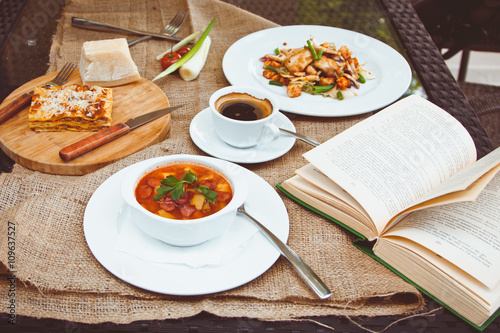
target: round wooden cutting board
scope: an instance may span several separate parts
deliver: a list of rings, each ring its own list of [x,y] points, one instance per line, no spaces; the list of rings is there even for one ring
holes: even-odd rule
[[[95,133],[96,132],[35,132],[29,128],[28,117],[29,106],[16,115],[0,125],[0,148],[11,158],[16,162],[28,168],[46,173],[65,175],[85,175],[130,154],[134,153],[150,145],[160,142],[169,132],[171,124],[171,115],[168,114],[138,128],[125,135],[71,161],[65,162],[59,158],[59,151],[63,148]],[[169,107],[168,99],[160,88],[147,79],[141,78],[140,80],[123,86],[112,87],[113,100],[112,125],[120,122],[124,122],[133,117],[163,108]],[[18,96],[33,89],[34,87],[43,85],[55,77],[56,73],[51,73],[33,80],[18,88],[3,101],[0,107],[4,106]],[[83,84],[77,68],[65,85],[72,84]]]

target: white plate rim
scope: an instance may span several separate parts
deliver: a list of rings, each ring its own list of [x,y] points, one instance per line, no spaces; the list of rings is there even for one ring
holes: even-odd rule
[[[255,32],[240,39],[231,45],[224,55],[222,65],[224,74],[231,85],[248,85],[266,89],[274,94],[278,99],[282,111],[310,116],[325,117],[338,117],[358,115],[380,109],[392,103],[401,97],[407,90],[412,80],[412,72],[408,63],[400,53],[388,45],[376,39],[360,33],[340,28],[314,25],[292,25],[287,26],[271,28]],[[304,94],[297,98],[289,98],[283,87],[270,86],[267,79],[262,76],[262,63],[259,59],[267,53],[271,53],[276,47],[282,47],[283,41],[290,47],[298,47],[304,44],[311,35],[319,42],[334,42],[338,48],[345,43],[361,63],[367,63],[365,68],[372,71],[378,77],[374,80],[368,81],[358,92],[359,96],[341,101]],[[382,71],[378,68],[388,68]]]
[[[110,195],[110,188],[120,188],[119,183],[126,173],[132,168],[141,167],[152,160],[146,160],[135,164],[123,169],[111,176],[101,184],[91,197],[87,205],[84,215],[83,226],[85,238],[90,250],[98,262],[107,270],[118,278],[134,286],[157,293],[182,296],[204,295],[220,292],[238,287],[253,280],[268,270],[276,261],[280,255],[277,249],[259,232],[254,235],[243,252],[230,262],[220,266],[214,267],[206,266],[198,268],[194,268],[181,265],[160,265],[143,261],[129,254],[112,250],[114,246],[113,240],[118,237],[117,223],[116,218],[119,213],[119,209],[124,203],[119,194]],[[289,232],[289,220],[285,205],[275,190],[263,179],[249,170],[227,161],[219,160],[219,163],[231,163],[233,168],[240,168],[254,188],[259,188],[267,193],[265,201],[259,202],[259,197],[265,197],[255,191],[250,194],[245,205],[247,211],[254,215],[275,234],[281,240],[286,243]],[[271,211],[262,212],[255,206],[267,202],[274,207]],[[202,157],[206,159],[216,160],[210,157]],[[241,215],[236,219],[245,219]]]
[[[211,156],[235,163],[260,163],[272,160],[282,156],[291,150],[297,140],[293,137],[286,135],[281,136],[273,142],[259,146],[242,149],[235,148],[228,145],[218,137],[212,125],[212,119],[210,116],[210,108],[206,108],[198,113],[191,121],[189,130],[191,138],[198,148]],[[290,119],[283,114],[279,112],[274,120],[276,124],[285,129],[296,132],[295,127]],[[270,152],[264,151],[267,147],[281,146],[280,149]],[[227,153],[222,152],[212,147],[221,147],[227,151]],[[198,129],[197,126],[202,126],[203,128]],[[198,134],[202,133],[203,137]]]

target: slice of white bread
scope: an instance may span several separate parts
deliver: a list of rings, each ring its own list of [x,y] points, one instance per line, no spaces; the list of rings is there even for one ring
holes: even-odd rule
[[[84,42],[82,47],[79,70],[82,81],[84,85],[92,86],[96,85],[106,87],[116,86],[125,84],[136,81],[140,79],[138,69],[133,60],[130,53],[127,42],[125,38],[102,40]]]

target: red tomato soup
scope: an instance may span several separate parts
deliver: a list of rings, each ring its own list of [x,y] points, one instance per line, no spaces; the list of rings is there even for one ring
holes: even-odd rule
[[[230,185],[224,177],[215,171],[206,167],[195,164],[175,164],[156,169],[143,177],[138,184],[135,190],[135,197],[142,206],[149,211],[160,216],[173,219],[196,219],[211,215],[225,207],[233,197],[233,193]],[[172,187],[176,187],[162,197],[160,197]],[[179,191],[183,193],[179,197]]]

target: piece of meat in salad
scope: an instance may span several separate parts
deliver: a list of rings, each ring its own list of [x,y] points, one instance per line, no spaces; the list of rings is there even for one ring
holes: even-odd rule
[[[369,72],[359,63],[357,58],[352,56],[352,51],[343,44],[338,50],[333,42],[326,42],[318,45],[311,37],[304,46],[299,48],[276,48],[274,53],[266,55],[260,59],[264,62],[263,76],[268,79],[271,85],[286,86],[288,96],[292,98],[301,96],[302,92],[341,100],[357,96],[357,93],[352,89],[358,89],[368,80],[376,78],[373,74]]]

